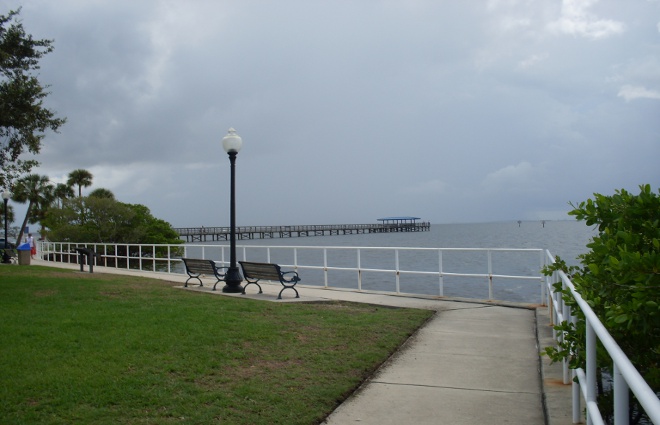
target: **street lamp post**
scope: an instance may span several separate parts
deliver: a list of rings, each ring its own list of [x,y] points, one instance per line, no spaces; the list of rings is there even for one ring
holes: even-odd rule
[[[235,129],[230,128],[227,134],[222,141],[223,147],[229,156],[231,172],[230,187],[230,265],[227,271],[225,279],[225,285],[222,290],[224,293],[239,293],[243,291],[241,284],[243,279],[237,266],[236,257],[236,225],[235,202],[235,165],[236,157],[242,146],[242,138],[237,134]]]
[[[7,253],[8,245],[8,201],[12,194],[6,190],[2,192],[2,196],[4,203],[4,249],[2,259],[3,263],[7,264],[11,262],[9,254]]]

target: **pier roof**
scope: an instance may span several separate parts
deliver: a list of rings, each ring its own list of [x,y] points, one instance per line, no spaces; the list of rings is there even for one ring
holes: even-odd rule
[[[376,219],[379,221],[412,221],[420,219],[419,217],[403,216],[400,216],[396,217],[388,217]]]

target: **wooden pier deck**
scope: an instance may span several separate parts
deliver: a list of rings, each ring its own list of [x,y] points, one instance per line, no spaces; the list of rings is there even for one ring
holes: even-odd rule
[[[419,223],[392,223],[358,224],[318,225],[267,226],[240,226],[236,228],[236,240],[281,238],[313,236],[323,236],[356,234],[430,231],[430,222],[421,222]],[[230,239],[230,227],[188,227],[186,228],[174,228],[181,238],[189,242],[226,241]]]

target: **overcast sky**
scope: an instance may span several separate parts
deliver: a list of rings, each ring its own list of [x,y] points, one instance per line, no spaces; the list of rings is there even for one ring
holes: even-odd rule
[[[231,126],[244,140],[237,161],[237,225],[370,223],[381,217],[408,215],[436,223],[567,219],[568,203],[584,201],[595,193],[612,194],[621,187],[637,193],[640,183],[660,188],[660,0],[345,0],[210,1],[108,0],[0,0],[4,14],[22,5],[21,19],[26,30],[36,38],[54,39],[55,50],[41,61],[40,81],[51,86],[47,106],[68,120],[59,133],[45,136],[38,172],[60,184],[73,169],[88,169],[94,176],[93,185],[82,193],[106,187],[122,202],[143,204],[176,227],[229,225],[229,162],[220,142]]]

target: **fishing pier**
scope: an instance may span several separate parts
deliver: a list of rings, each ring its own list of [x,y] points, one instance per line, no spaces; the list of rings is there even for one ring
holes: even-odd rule
[[[417,222],[418,217],[390,217],[378,219],[379,223],[365,224],[308,225],[270,226],[236,226],[236,238],[240,240],[281,238],[315,236],[324,236],[358,234],[430,231],[430,222]],[[230,239],[231,227],[202,227],[173,228],[181,238],[189,242],[226,241]]]

